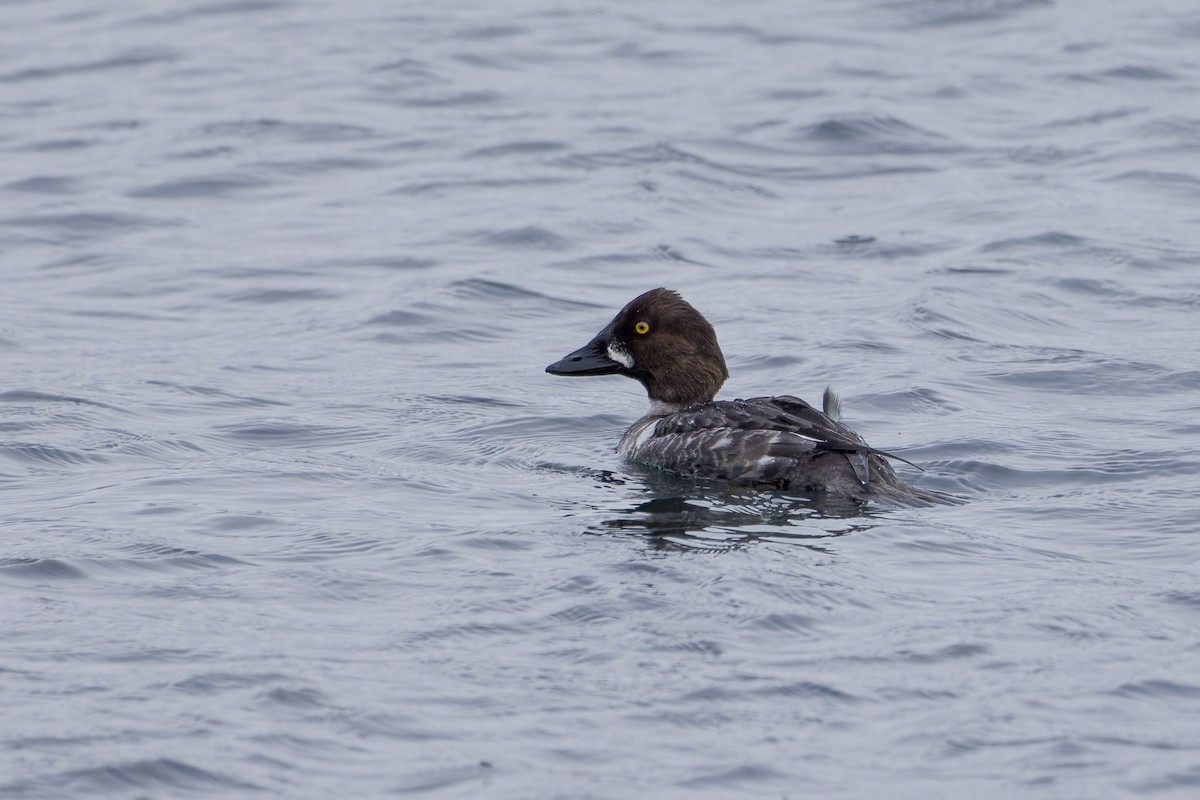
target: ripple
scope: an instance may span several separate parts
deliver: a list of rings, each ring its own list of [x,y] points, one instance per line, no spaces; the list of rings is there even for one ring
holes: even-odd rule
[[[1195,198],[1200,197],[1200,177],[1189,173],[1152,170],[1131,170],[1105,179],[1110,182],[1134,184],[1175,195],[1181,195],[1188,198]]]
[[[464,784],[481,783],[476,792],[486,793],[490,790],[492,763],[484,761],[477,764],[459,767],[429,768],[422,768],[414,770],[391,789],[392,793],[401,795],[412,794],[426,794],[431,791],[446,789]]]
[[[320,157],[320,158],[267,161],[259,162],[258,167],[284,176],[302,176],[347,171],[377,170],[385,167],[384,162],[374,159],[359,157]]]
[[[1116,695],[1126,697],[1152,697],[1167,700],[1200,700],[1200,685],[1179,682],[1168,680],[1156,680],[1153,679],[1124,684],[1111,692]]]
[[[0,575],[10,578],[34,580],[50,580],[54,581],[69,580],[81,580],[89,577],[86,572],[66,561],[51,558],[47,559],[37,558],[0,558]]]
[[[204,199],[222,197],[268,185],[265,181],[244,175],[231,175],[223,177],[207,175],[202,177],[180,178],[127,191],[127,197],[175,200],[200,198]]]
[[[12,782],[0,788],[16,797],[40,795],[47,791],[63,791],[82,792],[87,794],[136,791],[172,794],[179,792],[223,792],[252,790],[261,791],[262,787],[170,758],[157,758],[71,771],[35,779]]]
[[[677,782],[677,785],[692,790],[715,787],[748,789],[752,786],[766,782],[775,783],[792,780],[794,776],[790,776],[763,764],[747,764],[720,771],[713,772]]]
[[[416,270],[427,270],[439,265],[438,261],[430,259],[398,255],[383,255],[385,256],[351,258],[347,260],[337,260],[318,265],[316,272],[324,272],[326,268],[336,269],[340,267],[366,267],[405,272]]]
[[[1094,356],[1078,359],[1092,362],[1076,366],[1055,368],[1042,365],[1031,369],[1015,369],[989,373],[984,376],[994,382],[1068,393],[1073,395],[1128,396],[1155,396],[1165,392],[1185,391],[1200,389],[1200,371],[1172,371],[1155,364],[1148,364]]]
[[[171,688],[180,691],[201,696],[214,696],[230,691],[235,691],[283,682],[290,678],[282,673],[249,673],[205,672],[172,683]]]
[[[990,651],[988,647],[982,645],[969,643],[959,643],[946,646],[934,651],[924,652],[902,652],[897,654],[898,658],[909,663],[926,664],[933,664],[966,659],[988,654]]]
[[[355,441],[371,434],[355,428],[312,425],[285,421],[262,420],[257,422],[240,423],[217,427],[220,436],[231,440],[249,443],[273,442],[278,444],[327,443]]]
[[[162,49],[144,48],[135,48],[109,58],[45,67],[28,68],[0,75],[0,83],[17,83],[49,79],[140,67],[151,64],[176,61],[180,56],[175,51]]]
[[[175,24],[189,19],[248,15],[279,10],[294,7],[294,3],[283,0],[231,0],[224,2],[196,3],[184,9],[142,17],[134,21],[141,24]]]
[[[518,284],[479,278],[473,278],[453,282],[450,287],[457,297],[472,300],[481,300],[489,302],[503,302],[506,306],[518,301],[530,309],[535,309],[544,303],[553,302],[559,305],[573,305],[581,307],[590,307],[585,304],[569,301],[555,299],[543,293]]]
[[[366,325],[382,325],[392,327],[414,327],[427,328],[434,320],[433,316],[416,312],[401,310],[393,310],[368,319]]]
[[[503,98],[498,92],[477,90],[441,93],[430,93],[417,96],[407,96],[399,101],[400,105],[411,108],[457,108],[489,105],[497,103]]]
[[[55,138],[41,139],[23,145],[20,149],[30,152],[52,152],[81,150],[101,144],[101,140],[95,138],[73,137],[57,137]]]
[[[1190,146],[1200,146],[1200,117],[1170,114],[1158,116],[1140,125],[1137,130],[1138,135],[1160,139],[1166,139],[1170,141]]]
[[[277,687],[269,690],[263,695],[263,699],[270,704],[296,709],[308,709],[328,707],[328,703],[323,693],[313,688],[289,688]]]
[[[518,155],[539,155],[559,152],[569,148],[565,143],[554,141],[521,141],[481,148],[466,155],[470,158],[494,158]]]
[[[10,442],[0,445],[0,457],[5,457],[19,463],[41,466],[78,466],[107,463],[110,459],[103,453],[54,446],[28,442]]]
[[[6,184],[3,188],[12,191],[17,191],[41,194],[73,194],[79,192],[79,181],[73,177],[57,175],[45,175],[41,176],[33,176]]]
[[[181,384],[160,380],[146,380],[146,385],[173,389],[188,395],[203,398],[209,402],[205,404],[217,407],[242,408],[278,407],[291,405],[289,403],[261,397],[235,394],[219,387],[194,384]]]
[[[569,245],[569,241],[563,237],[547,230],[536,226],[527,226],[520,228],[488,232],[476,235],[480,241],[490,245],[518,249],[556,250],[566,249]]]
[[[299,301],[326,301],[335,299],[341,296],[339,292],[322,289],[313,289],[293,288],[291,289],[260,289],[241,292],[229,295],[226,299],[232,302],[260,304],[287,304]]]
[[[1167,593],[1163,596],[1166,601],[1175,604],[1183,606],[1191,610],[1200,612],[1200,591],[1177,591]]]
[[[898,118],[893,117],[864,115],[836,117],[802,126],[796,133],[796,139],[827,145],[845,152],[874,153],[921,153],[944,152],[953,149],[946,137],[920,128]]]
[[[63,242],[75,242],[128,232],[167,227],[179,224],[172,220],[124,213],[104,212],[81,212],[61,214],[45,214],[0,218],[0,225],[50,231],[57,235]]]
[[[853,703],[862,702],[861,698],[835,688],[826,684],[809,681],[798,681],[791,683],[764,688],[754,691],[758,695],[800,698],[812,698],[822,700],[833,700],[843,703]]]
[[[556,163],[561,166],[589,170],[617,166],[634,166],[651,164],[680,163],[705,164],[705,160],[673,145],[665,143],[659,143],[652,145],[640,145],[616,151],[603,151],[588,153],[577,153],[557,159]]]
[[[1147,65],[1131,64],[1089,72],[1071,72],[1062,77],[1069,81],[1086,82],[1109,83],[1116,81],[1164,81],[1177,80],[1178,76],[1168,71]]]
[[[196,134],[200,137],[229,137],[245,139],[278,139],[299,143],[333,143],[364,140],[373,138],[377,135],[371,128],[343,123],[325,122],[299,122],[270,118],[251,118],[208,123],[198,128]]]
[[[0,393],[0,402],[11,403],[64,403],[91,406],[116,411],[123,411],[119,407],[87,398],[28,390],[12,389]]]
[[[805,633],[811,633],[819,626],[816,618],[809,615],[797,613],[773,613],[752,622],[752,626],[773,632],[784,632],[792,634]]]
[[[1061,231],[1048,231],[1032,235],[1002,239],[991,242],[982,247],[981,251],[987,253],[999,252],[1006,253],[1029,251],[1038,251],[1046,249],[1075,249],[1090,245],[1089,240],[1085,238]]]
[[[1051,6],[1051,0],[955,0],[951,2],[895,2],[889,3],[906,16],[912,24],[922,27],[941,27],[955,25],[963,25],[993,20],[1010,18],[1034,9]]]

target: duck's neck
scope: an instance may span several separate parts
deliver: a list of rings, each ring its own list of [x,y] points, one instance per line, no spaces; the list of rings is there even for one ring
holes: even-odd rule
[[[650,408],[646,416],[665,416],[681,410],[687,407],[687,404],[673,403],[652,399],[650,403]]]

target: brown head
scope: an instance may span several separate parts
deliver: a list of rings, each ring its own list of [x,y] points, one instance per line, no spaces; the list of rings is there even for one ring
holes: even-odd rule
[[[713,327],[701,314],[674,291],[658,287],[634,299],[588,344],[546,368],[547,373],[572,376],[619,374],[637,379],[644,385],[652,402],[669,407],[682,407],[711,400],[729,375]]]

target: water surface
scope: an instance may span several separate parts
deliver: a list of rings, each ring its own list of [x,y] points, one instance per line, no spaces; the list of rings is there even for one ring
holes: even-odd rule
[[[440,3],[0,2],[0,360],[0,526],[1,795],[14,798],[273,797],[1195,797],[1200,788],[1200,566],[1197,559],[1200,257],[1200,9],[1182,0],[1117,5],[1005,0],[609,4],[575,8],[539,0]],[[585,342],[633,295],[662,284],[679,290],[715,323],[733,375],[722,396],[841,393],[847,421],[873,443],[926,466],[904,476],[968,501],[950,509],[864,509],[677,479],[622,464],[612,449],[646,399],[628,379],[555,380],[542,367]]]

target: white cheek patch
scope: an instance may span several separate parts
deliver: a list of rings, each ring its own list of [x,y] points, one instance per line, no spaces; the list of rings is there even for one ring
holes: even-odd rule
[[[608,356],[614,361],[620,364],[626,369],[630,369],[634,366],[634,361],[630,353],[615,343],[608,343],[606,348]]]

